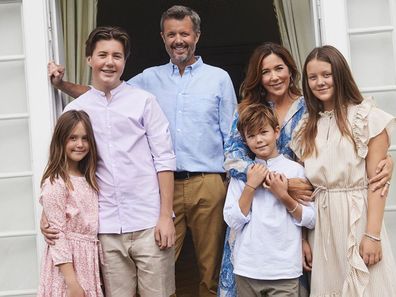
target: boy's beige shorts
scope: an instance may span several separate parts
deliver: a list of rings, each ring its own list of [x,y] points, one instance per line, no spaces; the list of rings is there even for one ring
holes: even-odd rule
[[[154,232],[154,228],[123,234],[99,234],[99,239],[102,246],[102,253],[101,268],[105,289],[106,297],[133,297],[138,292],[141,297],[168,297],[175,293],[175,271],[174,248],[160,250],[155,241]]]

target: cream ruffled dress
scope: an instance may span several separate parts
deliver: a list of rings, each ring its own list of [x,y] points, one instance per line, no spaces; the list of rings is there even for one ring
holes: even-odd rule
[[[316,226],[309,236],[309,240],[313,253],[313,261],[311,285],[311,297],[328,297],[332,296],[353,297],[396,296],[396,267],[387,234],[383,224],[381,233],[383,258],[378,264],[367,267],[359,254],[359,245],[366,227],[367,213],[367,181],[365,160],[368,150],[368,143],[370,139],[378,135],[385,129],[390,137],[392,127],[395,123],[394,117],[375,107],[372,99],[366,99],[361,104],[350,106],[348,110],[348,119],[351,124],[354,139],[357,146],[357,153],[350,139],[342,136],[338,128],[333,112],[323,112],[318,122],[318,133],[316,138],[317,156],[312,156],[304,161],[306,175],[315,188]],[[301,157],[301,149],[300,140],[294,137],[291,146],[297,156]],[[307,117],[304,117],[296,128],[294,135],[306,124]]]

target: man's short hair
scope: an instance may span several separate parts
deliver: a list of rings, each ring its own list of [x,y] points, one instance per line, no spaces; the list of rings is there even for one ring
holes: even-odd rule
[[[239,117],[237,125],[237,128],[240,134],[244,141],[246,141],[245,132],[253,134],[258,134],[264,126],[268,124],[275,130],[279,125],[278,120],[272,109],[272,108],[260,103],[261,104],[252,104],[239,111]]]
[[[193,29],[195,33],[200,33],[200,25],[201,21],[199,15],[192,9],[188,7],[179,5],[174,5],[167,10],[162,14],[160,22],[160,26],[161,32],[164,32],[164,24],[165,20],[170,19],[182,20],[186,17],[190,17],[191,20],[193,24]]]
[[[129,57],[131,45],[130,44],[130,38],[127,32],[123,29],[119,27],[109,26],[101,26],[103,27],[98,27],[93,30],[90,34],[86,42],[85,55],[87,57],[92,56],[96,46],[96,43],[101,40],[111,40],[113,39],[118,41],[122,44],[124,51],[125,61]]]

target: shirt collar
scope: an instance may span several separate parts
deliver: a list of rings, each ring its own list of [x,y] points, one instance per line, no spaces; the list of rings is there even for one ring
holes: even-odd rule
[[[112,97],[122,90],[126,85],[126,83],[127,82],[123,81],[117,87],[111,90],[110,89],[110,93]],[[98,94],[102,96],[105,96],[105,92],[99,90],[94,87],[95,86],[90,85],[90,87],[93,92]]]
[[[285,157],[281,154],[279,154],[279,155],[273,158],[267,159],[269,160],[264,160],[256,157],[255,160],[256,164],[257,163],[263,164],[269,167],[274,166],[272,165],[284,159]]]
[[[196,60],[193,64],[187,66],[185,70],[185,72],[188,71],[192,74],[194,71],[202,65],[203,65],[203,61],[201,57],[199,56],[195,56]],[[179,74],[179,70],[178,66],[174,64],[170,61],[168,65],[171,75],[178,74]]]

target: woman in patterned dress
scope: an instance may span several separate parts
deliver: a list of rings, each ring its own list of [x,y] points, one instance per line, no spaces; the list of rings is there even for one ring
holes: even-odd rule
[[[252,104],[259,103],[268,106],[275,111],[281,127],[280,134],[277,144],[278,151],[292,159],[296,157],[288,145],[290,141],[292,132],[306,111],[305,101],[298,86],[300,76],[295,62],[288,50],[280,45],[268,42],[257,47],[250,58],[245,79],[241,86],[241,94],[242,100],[235,113],[228,141],[225,145],[225,169],[234,177],[246,181],[247,168],[254,162],[248,154],[248,149],[237,129],[237,124],[240,110]],[[234,235],[231,229],[227,228],[220,276],[218,296],[235,297],[236,292],[232,261],[232,251],[234,240]],[[299,197],[309,199],[311,186],[301,181],[295,179]],[[309,257],[305,266],[309,270]],[[289,189],[293,186],[290,181]]]

